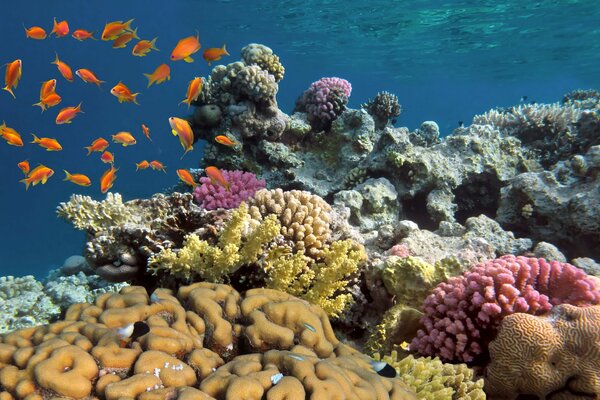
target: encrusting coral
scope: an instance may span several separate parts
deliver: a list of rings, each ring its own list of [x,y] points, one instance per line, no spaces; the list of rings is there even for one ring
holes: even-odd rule
[[[123,398],[156,399],[264,399],[355,399],[400,400],[416,398],[414,394],[399,378],[383,378],[373,369],[372,359],[339,342],[323,310],[287,294],[269,289],[252,289],[242,296],[229,286],[205,283],[198,283],[178,289],[178,294],[159,288],[150,298],[143,287],[122,288],[121,294],[102,294],[93,305],[82,303],[69,307],[64,320],[45,326],[17,331],[0,336],[0,395],[2,399],[36,399],[62,397],[80,398],[93,397],[114,400]],[[124,339],[117,330],[141,320],[148,325],[149,331],[138,338]]]

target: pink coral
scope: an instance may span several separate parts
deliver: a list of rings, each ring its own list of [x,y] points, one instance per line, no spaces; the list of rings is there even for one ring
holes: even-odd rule
[[[410,257],[411,253],[409,249],[406,245],[402,244],[397,244],[393,246],[387,251],[389,255],[395,256],[403,258]]]
[[[439,284],[423,303],[424,315],[421,320],[422,327],[410,345],[410,349],[425,355],[438,356],[444,360],[468,362],[473,361],[487,349],[487,345],[494,338],[503,317],[518,312],[538,315],[548,312],[554,305],[567,304],[582,306],[600,303],[600,287],[581,270],[570,264],[538,258],[507,255],[500,258],[476,265],[459,277],[450,278],[447,282]]]
[[[320,129],[324,128],[329,129],[331,122],[337,118],[345,109],[352,89],[351,84],[345,79],[334,77],[329,78],[323,78],[311,84],[298,101],[296,106],[297,110],[302,111],[307,113],[310,121],[314,128]]]
[[[222,175],[229,184],[229,190],[216,183],[212,183],[209,177],[200,177],[200,185],[194,190],[194,197],[197,203],[202,207],[208,210],[213,210],[219,208],[229,209],[238,207],[240,203],[254,196],[255,192],[266,187],[266,180],[258,180],[253,173],[236,170],[234,171],[221,170]]]

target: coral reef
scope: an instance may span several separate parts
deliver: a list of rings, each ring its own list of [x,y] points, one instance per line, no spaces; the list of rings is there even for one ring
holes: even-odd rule
[[[397,96],[388,92],[384,91],[378,93],[373,100],[369,100],[368,102],[361,105],[361,107],[367,110],[374,119],[376,128],[378,129],[382,129],[388,125],[392,120],[400,116],[402,109],[399,103]]]
[[[245,201],[254,196],[255,192],[266,187],[266,182],[263,180],[258,180],[253,173],[236,170],[234,171],[221,170],[222,175],[228,183],[230,187],[226,188],[216,183],[213,183],[209,177],[202,177],[198,180],[200,185],[195,188],[194,193],[194,197],[197,203],[203,208],[207,210],[213,210],[219,208],[229,209],[238,207],[242,201]]]
[[[554,308],[548,316],[535,316],[523,313],[519,313],[508,316],[503,320],[496,338],[489,346],[491,361],[487,368],[485,384],[486,393],[495,399],[516,399],[520,396],[529,395],[541,398],[593,398],[598,396],[600,376],[600,306],[582,307],[567,305],[561,305]]]
[[[339,342],[323,310],[282,292],[265,289],[250,290],[243,297],[229,286],[205,283],[199,283],[180,288],[176,294],[164,289],[157,290],[151,299],[142,287],[126,287],[118,294],[106,294],[99,297],[94,304],[78,304],[69,308],[64,320],[46,326],[13,332],[0,337],[0,381],[3,398],[64,397],[83,398],[93,396],[111,400],[121,398],[242,398],[248,399],[275,398],[302,399],[309,395],[315,399],[328,399],[335,393],[345,398],[372,399],[375,392],[378,399],[416,399],[415,393],[398,378],[384,378],[375,371],[372,359]],[[124,343],[116,330],[141,321],[149,325],[149,332]]]
[[[478,264],[461,276],[452,278],[438,285],[425,301],[423,305],[424,316],[421,321],[423,327],[411,343],[410,349],[421,354],[439,356],[442,360],[470,362],[486,352],[487,345],[494,337],[503,318],[514,313],[542,314],[549,311],[552,307],[560,304],[587,305],[600,303],[600,287],[582,271],[570,264],[527,257],[508,255],[485,263]]]
[[[266,71],[274,77],[275,81],[280,82],[283,78],[285,70],[279,59],[279,57],[273,53],[272,49],[261,44],[252,43],[242,48],[241,51],[242,60],[248,65],[258,65],[261,69]]]
[[[329,78],[322,78],[312,83],[308,89],[299,98],[296,103],[295,111],[305,112],[308,116],[308,120],[315,131],[325,130],[329,130],[333,121],[346,109],[346,105],[351,94],[352,88],[351,84],[347,80],[336,77],[331,77]]]

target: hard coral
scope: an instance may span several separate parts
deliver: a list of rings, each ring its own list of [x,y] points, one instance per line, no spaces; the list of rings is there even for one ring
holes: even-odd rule
[[[257,65],[262,69],[273,75],[273,76],[277,82],[283,79],[285,70],[279,59],[279,57],[273,53],[272,49],[261,44],[252,43],[242,48],[241,53],[243,61],[248,65]]]
[[[421,321],[423,327],[410,345],[410,349],[425,355],[436,355],[445,360],[471,362],[486,351],[487,345],[494,337],[503,318],[511,314],[520,312],[536,315],[542,314],[559,304],[587,305],[600,303],[600,287],[581,270],[567,263],[519,256],[508,255],[497,259],[478,264],[461,276],[452,278],[436,287],[423,304],[424,316]]]
[[[266,182],[263,180],[256,179],[256,175],[250,172],[221,170],[223,176],[229,184],[229,188],[225,188],[217,183],[213,183],[209,177],[200,177],[200,184],[194,191],[194,197],[197,203],[203,208],[207,210],[213,210],[219,208],[229,209],[236,208],[243,202],[254,196],[255,192],[266,187]]]
[[[309,87],[298,100],[296,104],[296,110],[308,113],[310,123],[315,130],[329,130],[332,122],[346,109],[346,105],[352,89],[351,84],[345,79],[334,77],[329,78],[324,78],[312,83]]]
[[[397,96],[388,92],[384,91],[378,93],[373,100],[369,100],[368,102],[361,105],[362,108],[366,109],[375,120],[377,129],[381,129],[388,125],[389,122],[400,115],[402,109],[399,103]]]
[[[534,316],[523,313],[517,313],[503,319],[497,338],[489,344],[491,361],[487,368],[485,386],[486,392],[495,399],[515,399],[522,395],[533,395],[539,398],[567,398],[572,399],[597,398],[600,394],[600,306],[595,306],[582,308],[564,304],[556,307],[546,316]]]
[[[64,320],[48,325],[14,332],[0,336],[0,397],[14,399],[34,399],[64,397],[117,399],[128,398],[153,399],[157,398],[186,399],[242,398],[247,399],[305,399],[304,393],[310,393],[312,399],[415,399],[414,393],[397,378],[384,378],[375,372],[368,357],[339,342],[323,310],[284,293],[262,289],[249,290],[244,297],[228,286],[204,283],[179,288],[178,294],[159,288],[150,299],[143,287],[126,287],[118,294],[102,294],[93,305],[82,303],[69,307]],[[124,345],[116,330],[142,320],[149,326],[149,332]]]

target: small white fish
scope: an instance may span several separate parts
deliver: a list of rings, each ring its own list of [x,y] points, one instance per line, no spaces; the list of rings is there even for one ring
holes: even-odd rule
[[[304,357],[293,354],[289,354],[289,357],[294,359],[298,361],[303,361],[305,360]]]
[[[278,373],[272,376],[271,377],[271,381],[273,385],[275,385],[283,378],[283,374],[282,373]]]
[[[316,329],[311,325],[305,322],[303,323],[305,327],[311,331],[311,332],[316,333]]]

